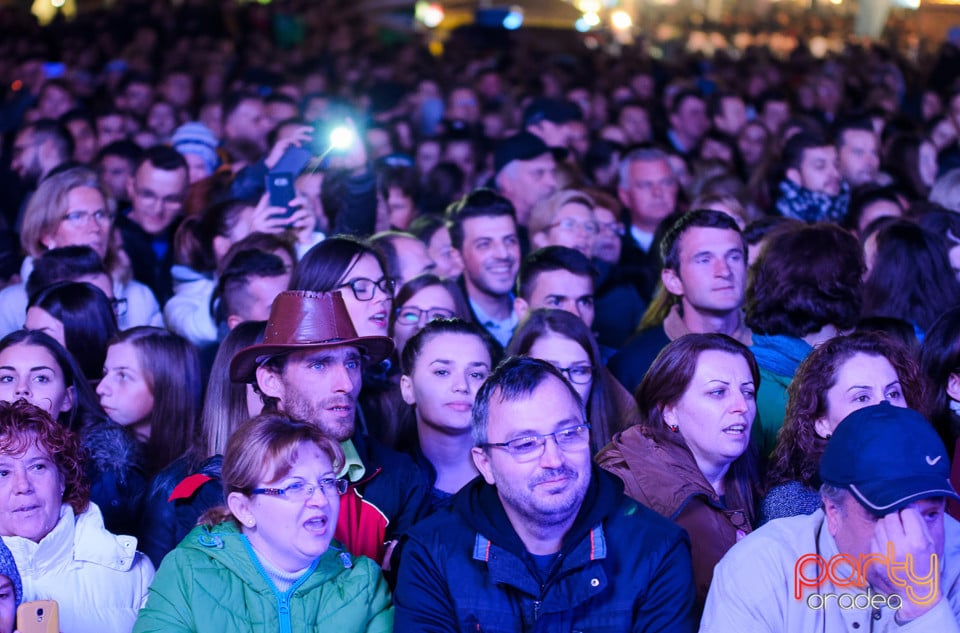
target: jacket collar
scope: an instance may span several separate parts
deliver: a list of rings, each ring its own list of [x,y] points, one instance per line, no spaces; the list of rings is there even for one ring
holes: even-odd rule
[[[617,436],[614,441],[630,471],[632,477],[637,479],[638,487],[644,494],[643,504],[674,521],[692,497],[701,496],[710,504],[718,508],[723,508],[719,497],[706,480],[691,454],[678,445],[667,442],[659,442],[643,434],[641,426],[634,426]]]
[[[92,501],[88,509],[76,517],[70,504],[62,504],[60,512],[60,518],[53,530],[37,543],[22,537],[3,537],[4,541],[14,554],[18,566],[41,571],[54,568],[66,560],[92,563],[120,571],[129,571],[135,561],[137,538],[125,535],[114,535],[105,529],[100,509]]]
[[[454,498],[453,507],[475,531],[523,561],[526,556],[526,548],[510,522],[503,507],[495,486],[487,484],[482,477],[477,477]],[[622,482],[594,465],[591,470],[591,481],[580,509],[569,531],[564,537],[561,552],[565,557],[598,525],[617,508],[623,494]]]

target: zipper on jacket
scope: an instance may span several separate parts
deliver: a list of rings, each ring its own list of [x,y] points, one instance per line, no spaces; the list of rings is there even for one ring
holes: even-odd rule
[[[279,630],[282,632],[292,632],[292,626],[290,617],[289,602],[289,598],[290,594],[288,592],[279,595],[278,600]]]
[[[536,600],[533,604],[534,610],[533,615],[534,613],[534,622],[538,621],[540,617],[540,610],[542,605],[542,601]]]

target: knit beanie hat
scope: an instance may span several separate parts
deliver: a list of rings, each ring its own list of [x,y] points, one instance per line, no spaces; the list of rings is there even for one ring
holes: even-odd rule
[[[20,606],[23,596],[22,581],[13,556],[7,546],[0,540],[0,574],[9,578],[14,587],[16,605]]]
[[[212,174],[219,165],[219,158],[216,151],[218,144],[217,138],[209,128],[200,122],[188,122],[177,128],[174,132],[171,141],[173,148],[182,154],[194,154],[200,156],[208,166]]]

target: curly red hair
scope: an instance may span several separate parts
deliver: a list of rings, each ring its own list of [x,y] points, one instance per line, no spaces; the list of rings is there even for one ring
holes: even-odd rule
[[[57,468],[64,481],[65,487],[62,501],[71,505],[76,515],[85,512],[89,505],[90,485],[86,478],[84,466],[84,455],[78,438],[73,432],[57,423],[43,410],[22,399],[12,403],[0,401],[0,454],[21,455],[33,443],[46,452]]]

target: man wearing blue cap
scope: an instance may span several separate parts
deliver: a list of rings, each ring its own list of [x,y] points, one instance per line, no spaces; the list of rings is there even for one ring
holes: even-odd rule
[[[925,631],[941,633],[960,631],[960,524],[945,514],[946,498],[960,498],[949,482],[950,466],[945,447],[930,423],[917,412],[884,404],[859,409],[842,421],[829,441],[820,464],[822,508],[813,514],[771,521],[732,548],[716,567],[701,624],[701,632],[754,631],[800,632],[825,631]]]

